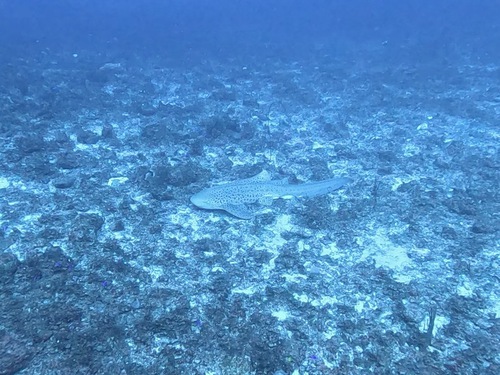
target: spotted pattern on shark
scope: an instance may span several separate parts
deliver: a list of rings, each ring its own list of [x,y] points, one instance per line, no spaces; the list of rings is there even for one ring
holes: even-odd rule
[[[268,171],[264,170],[256,176],[247,179],[230,182],[224,184],[213,186],[193,195],[190,200],[196,206],[203,209],[216,210],[223,210],[241,219],[250,219],[254,216],[254,212],[246,205],[257,202],[263,204],[270,204],[274,199],[288,197],[313,197],[319,195],[327,194],[341,188],[352,181],[349,177],[340,177],[320,181],[316,181],[299,184],[289,184],[287,180],[272,180]]]

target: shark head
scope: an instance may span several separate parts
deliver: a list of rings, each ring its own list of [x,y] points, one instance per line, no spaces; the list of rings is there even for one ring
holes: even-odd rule
[[[190,199],[191,203],[200,208],[205,209],[212,209],[216,208],[213,203],[213,198],[209,196],[210,195],[205,192],[207,191],[202,191],[198,193],[193,195]]]
[[[193,204],[198,207],[204,209],[215,210],[213,209],[223,210],[241,219],[249,219],[253,217],[252,213],[241,200],[241,197],[238,196],[238,187],[231,187],[229,184],[224,187],[215,187],[207,189],[193,195],[190,199]]]

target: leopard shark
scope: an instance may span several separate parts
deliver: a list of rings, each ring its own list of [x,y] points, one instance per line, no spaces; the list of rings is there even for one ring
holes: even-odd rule
[[[339,177],[319,181],[315,181],[299,184],[289,184],[287,179],[281,180],[272,180],[269,172],[264,170],[251,178],[229,182],[210,187],[195,194],[190,198],[191,203],[200,208],[211,210],[223,210],[238,218],[247,220],[254,217],[254,213],[248,206],[248,204],[258,202],[262,204],[270,204],[275,199],[293,197],[313,197],[319,195],[327,194],[340,188],[353,181],[347,177]]]

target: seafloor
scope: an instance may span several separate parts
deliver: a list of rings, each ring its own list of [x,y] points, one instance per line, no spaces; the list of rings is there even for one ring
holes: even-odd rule
[[[500,67],[457,51],[454,59],[434,56],[417,61],[388,55],[382,44],[341,53],[319,49],[305,59],[281,59],[263,56],[178,62],[168,57],[42,51],[1,61],[0,86],[0,374],[123,374],[500,374],[499,223]],[[196,209],[188,197],[213,183],[250,177],[265,169],[276,179],[290,178],[290,184],[349,175],[355,182],[330,195],[308,199],[277,200],[270,206],[261,206],[253,220],[240,220],[227,214]]]

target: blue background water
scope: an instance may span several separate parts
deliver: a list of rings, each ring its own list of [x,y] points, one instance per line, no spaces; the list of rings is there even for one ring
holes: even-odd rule
[[[148,54],[173,54],[180,57],[193,54],[233,56],[237,54],[281,54],[308,55],[319,42],[329,47],[341,41],[356,43],[360,41],[377,43],[388,42],[387,48],[393,51],[395,59],[399,57],[398,48],[410,38],[416,39],[417,50],[410,53],[412,58],[423,59],[445,53],[451,44],[466,50],[473,48],[478,57],[498,59],[498,0],[473,1],[469,0],[447,1],[375,1],[371,0],[337,1],[316,0],[236,1],[181,0],[165,1],[154,0],[142,1],[41,1],[1,1],[0,18],[2,45],[16,51],[32,48],[92,49],[96,50],[125,48]]]
[[[499,290],[500,206],[500,2],[491,0],[461,1],[152,1],[0,1],[0,374],[224,374],[500,374],[500,294]],[[247,205],[253,218],[243,221],[222,211],[199,209],[190,203],[190,196],[214,184],[248,178],[264,170],[281,183],[297,184],[348,176],[351,182],[333,193],[306,199],[278,200]]]

